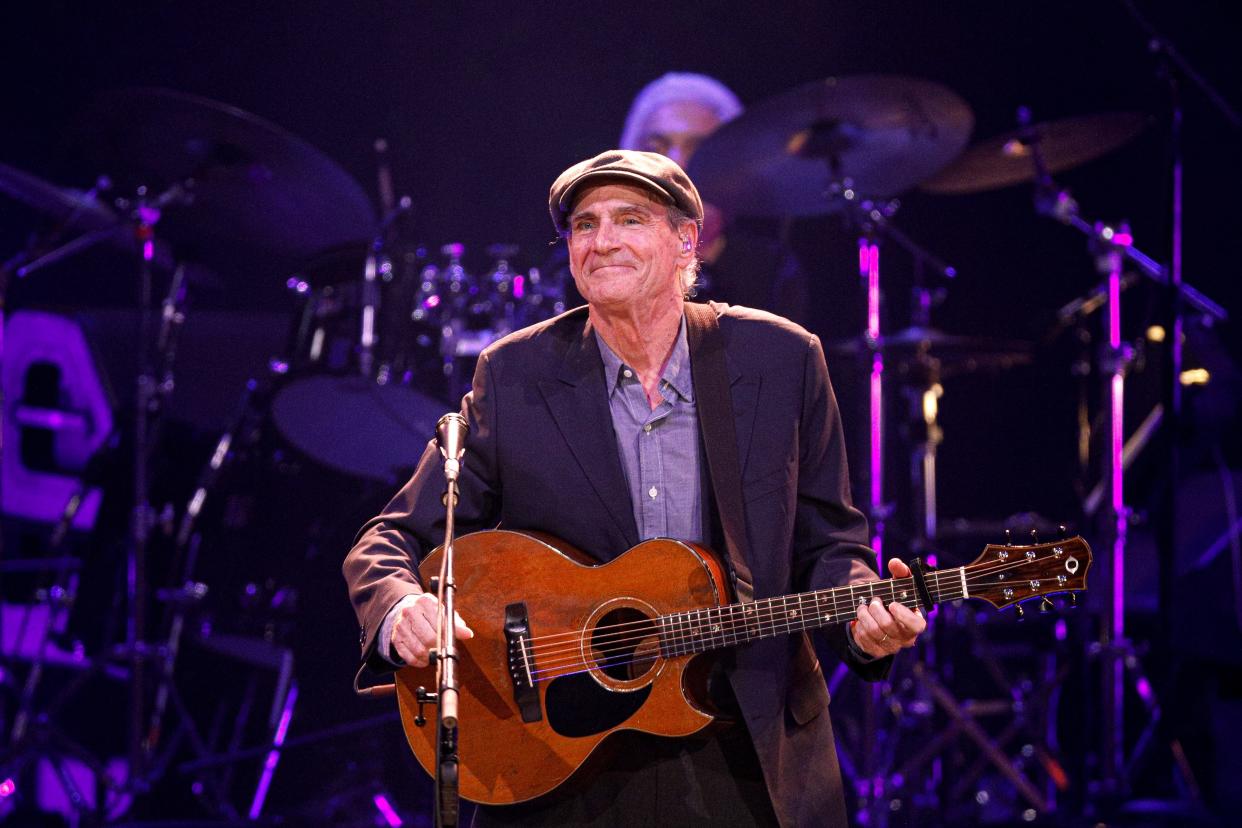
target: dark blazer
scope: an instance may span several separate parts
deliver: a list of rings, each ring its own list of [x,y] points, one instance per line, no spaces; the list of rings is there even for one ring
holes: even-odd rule
[[[639,542],[609,411],[602,362],[585,307],[503,338],[483,352],[462,410],[470,425],[456,517],[458,533],[496,527],[547,531],[605,562]],[[866,519],[851,505],[843,433],[819,339],[792,323],[764,312],[712,303],[724,342],[744,500],[746,551],[757,598],[875,579],[874,555],[868,547]],[[728,674],[756,749],[778,817],[784,826],[846,825],[844,798],[827,706],[830,698],[813,649],[804,636],[757,641],[736,650]],[[343,567],[359,620],[364,661],[378,670],[391,669],[375,652],[376,632],[389,609],[413,588],[412,560],[440,544],[443,533],[443,464],[430,443],[413,476],[379,516],[364,526]],[[847,646],[843,626],[826,632],[829,642],[864,678],[882,678],[892,659],[864,662]],[[700,421],[719,414],[698,400]]]

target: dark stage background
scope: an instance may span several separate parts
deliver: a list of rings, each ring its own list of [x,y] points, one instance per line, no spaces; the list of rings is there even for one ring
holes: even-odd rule
[[[373,2],[42,4],[0,15],[0,161],[60,185],[86,189],[103,170],[89,158],[94,137],[83,115],[100,92],[117,87],[160,86],[229,104],[275,123],[322,151],[377,200],[375,138],[386,137],[395,189],[413,202],[397,233],[407,248],[462,242],[468,270],[488,269],[487,245],[514,244],[516,268],[545,267],[556,240],[545,210],[548,184],[567,164],[615,145],[631,98],[646,82],[672,69],[718,76],[748,105],[829,75],[894,74],[936,81],[963,96],[975,113],[974,143],[1013,128],[1018,106],[1029,106],[1036,122],[1125,109],[1150,116],[1147,130],[1104,157],[1059,175],[1090,218],[1130,222],[1136,245],[1161,263],[1170,257],[1169,91],[1144,33],[1120,2],[876,2],[542,4]],[[1099,281],[1083,236],[1035,213],[1027,183],[965,197],[906,192],[893,223],[959,272],[956,280],[932,283],[944,296],[931,321],[946,333],[1032,342],[1031,365],[944,380],[939,506],[946,539],[934,546],[943,563],[966,563],[1007,523],[1065,523],[1093,538],[1079,504],[1100,470],[1077,467],[1076,408],[1082,386],[1100,416],[1095,379],[1074,377],[1082,353],[1073,330],[1056,327],[1056,311]],[[389,704],[358,701],[350,691],[357,637],[338,567],[355,529],[397,485],[333,473],[265,427],[221,483],[222,494],[204,515],[200,578],[213,588],[204,614],[220,629],[286,645],[295,655],[300,697],[265,813],[374,825],[378,794],[418,825],[429,788],[404,746]],[[1227,727],[1238,727],[1242,662],[1227,548],[1205,569],[1192,566],[1226,524],[1222,485],[1242,464],[1237,428],[1242,338],[1233,322],[1210,329],[1190,324],[1185,367],[1210,367],[1212,382],[1188,390],[1177,480],[1155,447],[1140,455],[1128,484],[1137,519],[1127,565],[1132,624],[1173,727],[1160,735],[1130,797],[1178,798],[1167,737],[1180,735],[1207,809],[1237,806],[1237,759],[1226,760]],[[180,509],[244,385],[283,347],[295,313],[286,278],[357,279],[357,259],[334,264],[238,251],[208,283],[194,286],[174,396],[158,452],[153,501]],[[1181,79],[1185,173],[1184,278],[1233,313],[1242,307],[1239,133],[1191,82]],[[136,264],[119,253],[95,250],[8,285],[6,312],[53,306],[84,321],[124,412],[131,393]],[[1055,653],[1070,674],[1053,714],[1070,780],[1046,820],[1072,823],[1089,810],[1098,693],[1083,658],[1106,583],[1101,577]],[[790,221],[788,234],[812,280],[809,326],[829,343],[859,334],[865,325],[854,238],[835,215]],[[1137,7],[1235,107],[1240,104],[1237,18],[1226,2],[1137,2]],[[114,639],[128,476],[122,460],[111,473],[100,529],[74,547],[91,566],[72,624],[89,652]],[[230,651],[188,646],[178,668],[189,709],[209,719],[247,684],[265,716],[272,676]],[[64,729],[102,756],[124,754],[124,691],[102,679],[63,721]],[[913,803],[882,817],[896,824],[1021,822],[1008,782],[990,773],[991,804]],[[203,773],[177,765],[194,758],[187,747],[134,815],[206,816],[214,795],[189,788]],[[1178,499],[1183,534],[1164,608],[1150,515],[1169,485],[1188,494]],[[912,530],[904,403],[893,395],[888,470],[897,513],[891,550]],[[883,246],[887,330],[908,325],[913,262],[895,246]],[[852,442],[865,439],[864,373],[849,357],[829,357]],[[1163,347],[1149,342],[1131,383],[1127,420],[1134,425],[1161,399]],[[46,221],[16,201],[0,197],[0,259],[15,254]],[[1126,294],[1124,329],[1133,342],[1161,318],[1165,297],[1142,280]],[[1014,640],[1004,618],[978,622],[1028,662],[1053,647],[1050,627],[1035,624]],[[967,681],[976,668],[950,656],[974,639],[961,629],[946,632],[938,653],[961,694],[985,692]],[[239,761],[224,798],[249,803],[260,759]],[[850,735],[860,693],[846,679],[832,708],[838,729]],[[3,555],[38,546],[25,528],[9,528]],[[7,577],[6,600],[23,601],[25,584]],[[875,823],[870,800],[861,795],[850,806]],[[270,597],[283,588],[298,599],[275,607]],[[168,575],[156,543],[152,577]],[[1025,676],[1032,668],[1019,656],[1011,668]]]

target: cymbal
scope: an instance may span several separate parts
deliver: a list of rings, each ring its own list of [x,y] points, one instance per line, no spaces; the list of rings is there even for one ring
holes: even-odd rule
[[[1148,117],[1139,112],[1112,112],[1070,118],[1033,125],[1027,129],[1013,131],[996,136],[971,147],[944,169],[920,185],[923,190],[939,194],[966,194],[995,189],[1034,180],[1036,172],[1032,156],[1030,134],[1032,130],[1048,172],[1052,174],[1081,165],[1113,150],[1133,138],[1148,125]]]
[[[896,195],[935,173],[960,153],[969,139],[974,120],[970,107],[950,89],[929,81],[896,76],[868,75],[817,80],[759,103],[706,138],[690,162],[689,171],[705,200],[736,214],[759,216],[806,216],[832,212],[842,204],[826,195],[832,185],[848,179],[861,197],[878,198]]]
[[[1032,346],[1029,342],[947,334],[935,328],[912,326],[881,337],[873,343],[861,337],[851,338],[830,343],[825,347],[829,353],[840,356],[856,356],[877,351],[896,360],[899,367],[910,368],[920,366],[935,367],[942,377],[978,371],[1001,370],[1032,362]]]
[[[109,205],[82,191],[71,188],[61,187],[24,171],[0,163],[0,192],[57,221],[69,223],[69,229],[87,231],[102,229],[116,224],[119,216]]]
[[[82,116],[82,127],[74,137],[84,153],[115,181],[117,192],[131,192],[140,184],[156,195],[175,185],[192,180],[189,200],[173,200],[165,209],[155,232],[227,272],[242,260],[259,256],[273,257],[265,264],[273,270],[328,248],[372,239],[377,227],[373,207],[359,184],[319,150],[275,125],[232,106],[180,92],[156,88],[127,88],[102,93]]]

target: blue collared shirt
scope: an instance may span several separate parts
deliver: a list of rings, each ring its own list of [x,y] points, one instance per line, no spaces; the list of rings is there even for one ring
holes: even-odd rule
[[[691,374],[686,323],[683,316],[676,341],[662,373],[658,388],[662,399],[655,409],[651,408],[636,371],[624,364],[597,332],[596,336],[604,366],[610,411],[640,539],[668,537],[697,542],[703,541],[699,439],[696,405]]]

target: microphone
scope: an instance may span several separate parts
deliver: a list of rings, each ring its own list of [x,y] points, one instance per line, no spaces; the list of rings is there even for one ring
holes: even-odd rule
[[[441,454],[445,459],[444,468],[446,479],[451,482],[457,481],[460,466],[460,461],[465,451],[465,440],[469,431],[469,427],[464,417],[458,413],[449,413],[441,417],[436,426],[436,439]]]

